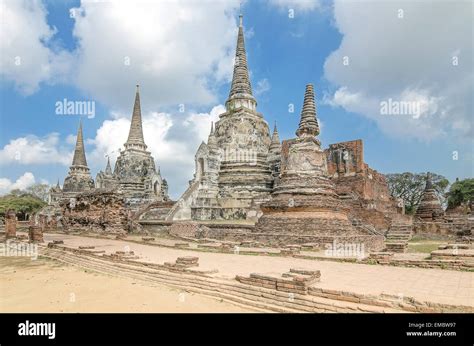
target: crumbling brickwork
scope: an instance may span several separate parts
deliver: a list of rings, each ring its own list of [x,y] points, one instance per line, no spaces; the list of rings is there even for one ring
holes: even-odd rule
[[[328,166],[328,173],[335,185],[337,194],[343,198],[346,204],[350,209],[350,215],[351,219],[357,219],[373,226],[379,230],[387,230],[391,222],[392,218],[403,212],[399,207],[399,202],[392,198],[384,175],[370,168],[364,161],[363,148],[363,143],[361,139],[351,141],[332,144],[325,150]]]
[[[95,191],[94,192],[84,193],[77,196],[69,201],[61,203],[63,215],[63,225],[69,229],[77,229],[86,231],[118,233],[124,233],[131,230],[130,218],[129,217],[131,212],[126,208],[124,198],[119,194],[111,192]]]
[[[365,166],[363,155],[363,143],[361,139],[351,141],[332,144],[325,151],[328,163],[328,173],[330,176],[351,175],[362,172],[365,168]]]
[[[43,237],[43,232],[40,226],[31,225],[30,227],[29,225],[29,233],[28,231],[29,242],[36,243],[40,243],[44,242]]]
[[[16,236],[16,225],[17,221],[16,218],[16,214],[14,210],[10,209],[5,215],[5,234],[7,239],[10,238],[15,238]]]
[[[379,200],[388,201],[390,198],[390,194],[386,180],[384,176],[371,168],[364,162],[363,153],[363,143],[361,139],[357,140],[332,144],[325,151],[328,164],[328,174],[336,185],[336,190],[340,196],[354,192],[364,199]]]
[[[431,221],[442,221],[445,214],[431,180],[430,174],[428,172],[426,180],[426,185],[420,202],[417,208],[415,216],[419,219],[430,222]]]
[[[169,233],[174,236],[188,238],[203,238],[207,237],[209,230],[206,226],[199,224],[195,222],[174,222],[171,226]]]

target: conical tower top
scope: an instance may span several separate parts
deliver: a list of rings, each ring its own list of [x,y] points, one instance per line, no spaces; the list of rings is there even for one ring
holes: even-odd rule
[[[312,84],[307,84],[306,88],[303,106],[299,126],[295,134],[299,137],[313,137],[319,135],[320,131],[316,113],[316,109],[314,91]]]
[[[141,106],[140,101],[139,86],[137,83],[136,88],[136,93],[131,122],[128,139],[125,145],[125,149],[131,148],[135,148],[143,150],[146,150],[147,146],[145,145],[142,126]]]
[[[271,142],[273,143],[277,143],[280,144],[279,134],[277,129],[277,125],[275,121],[274,128],[274,130],[272,136]]]
[[[281,149],[281,145],[277,128],[276,123],[275,121],[275,123],[274,130],[272,135],[270,147],[269,145],[269,152],[272,153],[280,153]]]
[[[239,18],[239,25],[237,41],[234,67],[231,87],[226,105],[229,107],[233,100],[237,99],[246,101],[236,104],[236,106],[245,106],[254,110],[256,106],[256,101],[252,93],[252,89],[250,81],[247,63],[247,59],[245,46],[244,33],[242,21],[243,16],[240,13]],[[249,104],[248,100],[252,101]]]
[[[106,176],[107,175],[112,175],[112,171],[110,163],[110,158],[111,157],[107,156],[107,163],[105,171]]]
[[[82,120],[80,120],[80,122],[77,134],[76,144],[72,163],[72,166],[82,166],[87,167],[87,163],[85,154],[85,150],[83,138],[82,124]]]
[[[215,123],[211,122],[211,129],[210,133],[208,137],[207,145],[210,146],[217,146],[217,141],[215,135],[214,124]]]

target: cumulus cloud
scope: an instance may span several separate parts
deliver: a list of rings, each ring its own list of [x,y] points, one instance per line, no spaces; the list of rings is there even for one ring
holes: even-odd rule
[[[69,165],[72,160],[72,152],[61,145],[60,138],[58,133],[51,133],[46,136],[40,137],[34,135],[30,135],[13,139],[0,150],[0,164],[4,165],[9,164],[29,165],[32,164],[58,164]]]
[[[63,80],[70,66],[71,55],[64,51],[50,49],[49,45],[56,31],[47,24],[46,17],[47,13],[41,1],[5,0],[0,2],[1,19],[0,24],[0,73],[5,79],[13,82],[16,89],[26,96],[37,91],[41,82],[53,82],[57,80]]]
[[[28,95],[37,91],[41,82],[65,82],[77,86],[87,95],[118,111],[124,111],[129,106],[126,101],[131,89],[137,83],[154,95],[148,105],[152,109],[169,105],[183,104],[209,105],[216,102],[216,91],[220,84],[230,80],[232,70],[237,28],[236,12],[239,6],[239,1],[213,1],[211,6],[205,6],[200,2],[185,0],[155,2],[147,0],[129,1],[83,1],[78,8],[71,8],[70,13],[74,20],[73,34],[77,41],[77,47],[71,52],[57,48],[54,38],[57,29],[47,23],[47,11],[41,1],[5,0],[0,3],[2,15],[0,26],[0,73],[22,93]]]
[[[406,136],[428,141],[449,134],[468,137],[473,135],[472,116],[472,99],[474,80],[472,56],[471,4],[467,2],[412,2],[400,1],[373,3],[369,6],[361,6],[360,3],[335,0],[334,6],[335,25],[343,36],[340,47],[329,56],[325,63],[325,77],[338,87],[330,97],[326,97],[326,102],[353,112],[362,114],[374,120],[385,133],[395,136]],[[391,101],[402,103],[414,103],[420,107],[420,114],[382,114],[381,103]]]
[[[239,5],[238,1],[214,1],[211,6],[205,6],[200,2],[190,0],[154,2],[137,0],[137,1],[83,2],[79,8],[72,9],[75,22],[74,33],[79,45],[75,54],[77,58],[76,84],[93,97],[119,111],[128,109],[127,99],[130,94],[130,88],[138,83],[152,94],[147,105],[151,110],[163,105],[190,104],[211,104],[216,101],[215,88],[222,82],[229,80],[231,74],[237,28],[235,13]]]
[[[3,195],[8,193],[12,190],[17,189],[24,190],[30,186],[34,185],[35,183],[35,179],[34,175],[30,172],[26,172],[21,176],[17,179],[17,180],[13,182],[9,179],[5,178],[0,178],[0,195]]]

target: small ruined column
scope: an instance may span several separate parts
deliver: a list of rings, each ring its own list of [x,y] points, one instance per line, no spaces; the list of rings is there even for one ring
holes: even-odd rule
[[[29,227],[29,242],[32,243],[44,242],[43,235],[43,233],[41,227],[37,225],[32,225],[30,226]]]
[[[6,212],[5,217],[5,231],[6,239],[13,238],[17,237],[16,236],[16,222],[17,222],[16,218],[16,214],[14,210],[10,209]]]

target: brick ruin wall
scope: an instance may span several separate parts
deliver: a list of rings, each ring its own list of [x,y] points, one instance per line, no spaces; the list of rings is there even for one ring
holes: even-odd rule
[[[327,159],[328,174],[331,176],[338,175],[345,175],[363,172],[365,166],[363,155],[363,144],[362,140],[353,140],[355,141],[342,142],[329,145],[329,148],[325,150],[325,152]]]
[[[291,231],[287,232],[269,233],[258,232],[254,225],[220,224],[214,224],[196,225],[185,227],[186,223],[182,223],[179,227],[179,234],[174,230],[170,230],[170,234],[176,236],[185,236],[191,238],[210,238],[223,241],[231,241],[236,242],[253,241],[259,243],[264,246],[283,247],[289,244],[300,244],[317,243],[322,249],[327,244],[333,244],[333,242],[342,243],[363,243],[366,251],[379,251],[385,247],[383,236],[375,236],[371,234],[349,234],[343,231],[337,232],[333,232],[329,235],[313,235],[295,234]],[[196,236],[194,229],[199,229],[200,236]],[[189,228],[190,232],[183,232]],[[175,224],[170,227],[174,228]]]
[[[386,180],[383,174],[378,173],[377,171],[372,169],[364,162],[363,153],[363,144],[362,140],[356,140],[352,141],[332,144],[325,151],[328,164],[328,173],[335,183],[338,194],[343,195],[355,192],[364,199],[378,201],[390,201],[390,194]]]
[[[391,197],[386,179],[384,175],[372,169],[364,162],[363,153],[363,143],[361,139],[352,141],[330,144],[328,149],[325,150],[328,164],[328,173],[336,186],[336,192],[343,197],[345,202],[350,208],[350,217],[359,219],[374,226],[377,230],[386,230],[390,225],[391,219],[402,213],[402,208],[396,200]]]
[[[99,191],[97,192],[82,193],[69,201],[63,201],[60,205],[62,213],[62,222],[65,230],[79,230],[96,232],[119,233],[125,233],[132,230],[134,226],[131,216],[131,212],[126,208],[124,198],[116,193]]]

